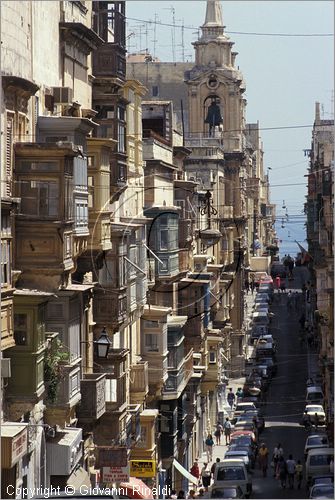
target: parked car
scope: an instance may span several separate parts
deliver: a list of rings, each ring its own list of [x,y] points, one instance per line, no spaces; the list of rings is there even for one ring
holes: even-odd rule
[[[264,325],[252,325],[250,336],[252,342],[255,342],[260,336],[268,333],[268,326]]]
[[[243,461],[239,459],[224,459],[216,465],[214,476],[214,480],[212,490],[220,488],[228,488],[234,486],[239,486],[243,492],[246,498],[250,498],[249,497],[252,491],[252,484],[251,477],[249,474]]]
[[[303,415],[302,424],[304,425],[309,422],[312,424],[316,425],[325,425],[325,419],[326,419],[324,410],[322,406],[320,405],[306,405]]]
[[[312,478],[310,487],[315,486],[313,485],[328,484],[333,484],[334,482],[334,475],[332,474],[327,474],[320,476],[316,476]]]
[[[334,485],[332,484],[320,484],[312,487],[310,491],[310,497],[308,498],[315,499],[334,499]]]
[[[232,450],[228,449],[228,450],[225,454],[224,458],[227,459],[239,459],[243,460],[248,471],[250,471],[251,467],[251,461],[250,461],[248,452],[244,450]]]
[[[239,499],[246,498],[242,490],[239,486],[231,486],[233,487],[223,488],[213,488],[211,489],[210,498],[227,499]]]
[[[259,363],[261,363],[267,366],[270,371],[272,376],[275,376],[277,372],[277,365],[273,359],[272,357],[262,357],[259,359]]]
[[[243,430],[251,431],[257,436],[258,433],[257,426],[253,420],[247,419],[243,419],[243,416],[241,416],[237,421],[234,426],[234,431]]]
[[[237,418],[242,414],[248,409],[252,409],[256,410],[256,406],[251,402],[241,402],[237,404],[234,411],[234,416],[232,420],[233,423],[237,421]]]
[[[247,452],[249,459],[250,464],[252,468],[254,468],[256,460],[256,453],[257,447],[252,444],[246,444],[246,440],[245,439],[243,444],[242,440],[235,439],[234,441],[230,443],[228,450],[229,451],[243,451]]]
[[[328,436],[324,433],[316,433],[308,436],[306,440],[304,451],[305,459],[306,461],[307,455],[309,450],[316,448],[325,448],[329,447],[329,443]]]
[[[321,387],[320,386],[310,385],[312,386],[307,386],[306,393],[306,403],[309,404],[315,403],[318,404],[322,404],[324,399],[324,395]]]
[[[330,467],[331,461],[334,461],[334,448],[317,448],[309,450],[306,461],[306,468],[305,466],[306,473],[306,477],[307,485],[310,485],[313,477],[322,475],[331,472]]]
[[[230,437],[231,437],[231,442],[232,442],[236,439],[242,438],[244,437],[249,438],[249,442],[254,443],[252,444],[257,444],[257,442],[256,437],[254,432],[247,430],[238,430],[234,431],[233,429],[233,431]]]
[[[248,410],[239,418],[250,419],[255,419],[256,425],[259,432],[261,432],[265,427],[265,420],[262,414],[257,410],[256,411],[252,410]]]
[[[251,319],[251,323],[252,327],[254,326],[263,325],[267,327],[269,327],[269,325],[270,321],[267,313],[263,312],[254,312],[252,315]]]

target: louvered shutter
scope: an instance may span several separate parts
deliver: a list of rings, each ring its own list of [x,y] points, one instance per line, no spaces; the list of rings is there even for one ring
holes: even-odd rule
[[[12,182],[12,155],[13,125],[13,121],[11,118],[7,118],[6,141],[6,176],[5,180],[6,186],[6,196],[11,196],[12,192],[11,186]]]

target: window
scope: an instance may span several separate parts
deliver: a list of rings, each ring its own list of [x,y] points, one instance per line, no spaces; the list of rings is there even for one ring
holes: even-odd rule
[[[75,211],[75,226],[78,227],[86,227],[88,223],[88,205],[85,203],[76,203],[75,206],[76,210]]]
[[[152,352],[159,352],[158,341],[158,335],[156,334],[145,334],[145,347],[147,351]]]
[[[106,379],[105,384],[105,398],[106,402],[117,402],[117,380],[115,379]]]
[[[159,91],[158,86],[153,86],[152,89],[152,96],[154,97],[158,97],[159,95]]]
[[[160,250],[168,250],[169,248],[169,233],[168,229],[161,229],[160,232]]]
[[[125,151],[125,142],[126,129],[124,125],[120,123],[118,125],[118,152],[124,153]]]
[[[214,351],[210,351],[209,354],[209,363],[214,364],[216,363],[216,352]]]
[[[58,215],[59,209],[59,187],[57,181],[40,181],[20,179],[20,183],[21,209],[23,214],[28,215],[32,215],[48,217],[54,217]]]
[[[11,279],[10,258],[10,240],[2,240],[1,243],[1,286],[8,285],[11,283]]]
[[[27,314],[14,314],[14,337],[16,345],[22,346],[26,346],[28,343],[28,321]]]

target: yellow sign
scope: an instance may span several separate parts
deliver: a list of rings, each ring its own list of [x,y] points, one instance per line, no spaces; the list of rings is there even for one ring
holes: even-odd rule
[[[152,478],[156,476],[156,462],[153,460],[131,460],[130,463],[130,476],[140,478]]]

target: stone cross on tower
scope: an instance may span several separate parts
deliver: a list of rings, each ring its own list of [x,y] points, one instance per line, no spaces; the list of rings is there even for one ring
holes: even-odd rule
[[[223,21],[222,9],[221,4],[221,0],[207,0],[206,18],[203,26],[202,27],[203,38],[216,38],[223,35],[224,30]]]

